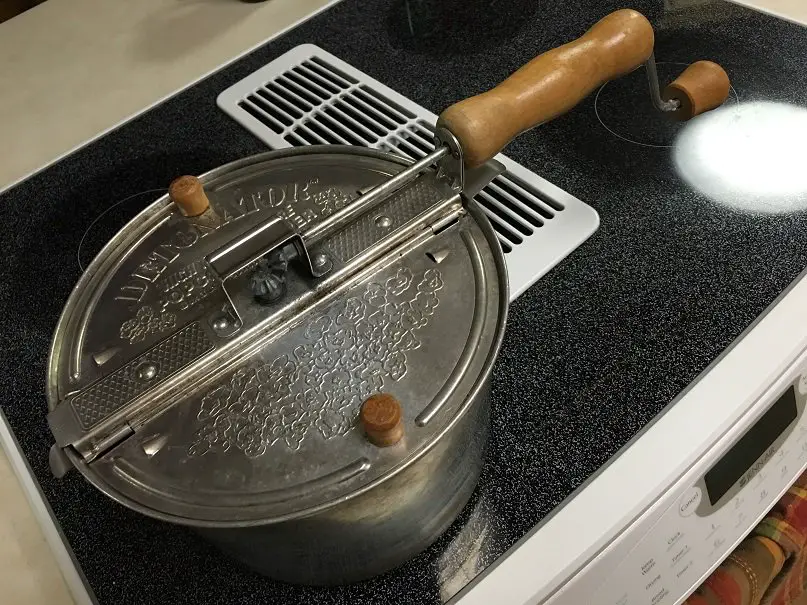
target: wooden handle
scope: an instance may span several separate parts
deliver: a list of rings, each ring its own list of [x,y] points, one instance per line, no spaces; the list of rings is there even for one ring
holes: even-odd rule
[[[689,66],[679,77],[666,87],[662,96],[666,100],[676,99],[680,104],[680,108],[671,114],[675,119],[686,120],[722,105],[729,96],[730,82],[728,75],[720,65],[710,61],[699,61]]]
[[[169,196],[185,215],[190,217],[197,216],[205,212],[209,206],[209,202],[202,185],[198,178],[193,176],[180,176],[169,184]]]
[[[518,134],[567,112],[594,90],[607,81],[633,71],[647,60],[653,52],[654,36],[652,25],[644,16],[634,10],[624,9],[615,12],[602,19],[580,38],[536,57],[492,90],[452,105],[441,114],[437,124],[447,128],[458,140],[463,149],[465,164],[471,169],[491,159]]]

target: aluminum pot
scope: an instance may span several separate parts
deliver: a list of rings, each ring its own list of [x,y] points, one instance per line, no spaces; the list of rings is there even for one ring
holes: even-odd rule
[[[332,146],[272,152],[223,166],[199,178],[184,177],[119,232],[90,265],[68,301],[55,333],[48,368],[49,423],[56,440],[50,460],[57,475],[74,465],[88,481],[115,500],[151,517],[192,527],[247,564],[277,579],[317,585],[359,580],[398,566],[437,538],[465,505],[478,477],[488,430],[488,382],[503,336],[509,299],[504,257],[489,222],[471,198],[502,168],[491,160],[518,133],[560,115],[602,83],[652,60],[653,32],[645,17],[625,9],[603,19],[579,40],[539,56],[493,90],[446,109],[435,126],[435,151],[419,162],[363,148]],[[727,81],[712,65],[678,79],[679,100],[666,104],[690,116],[718,105]]]
[[[343,504],[307,517],[288,522],[236,529],[197,528],[206,538],[259,572],[294,583],[315,584],[336,584],[362,580],[387,571],[414,557],[433,542],[447,529],[467,503],[476,485],[489,432],[489,388],[486,381],[470,403],[468,411],[444,438],[420,459],[387,481]]]
[[[488,430],[488,381],[504,332],[508,299],[505,262],[494,232],[480,210],[431,170],[318,241],[298,239],[349,205],[352,198],[398,174],[410,163],[394,154],[330,145],[272,152],[226,165],[200,178],[208,207],[196,217],[183,216],[170,195],[158,200],[120,231],[91,264],[69,300],[56,331],[50,359],[50,422],[61,454],[95,486],[119,502],[151,517],[190,526],[254,569],[281,580],[310,584],[342,583],[366,578],[401,564],[436,539],[464,507],[478,478]],[[378,392],[393,394],[400,408],[402,437],[385,447],[373,442],[360,414],[363,402]],[[262,236],[257,262],[242,261],[257,232]],[[283,277],[275,300],[261,290],[277,274]],[[314,276],[321,257],[327,257],[328,269]],[[296,232],[288,225],[299,216]],[[280,224],[284,233],[268,233]]]

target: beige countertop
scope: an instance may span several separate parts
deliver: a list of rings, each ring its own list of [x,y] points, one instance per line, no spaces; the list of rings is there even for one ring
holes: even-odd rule
[[[328,4],[328,0],[269,0],[255,5],[231,0],[50,0],[0,26],[0,140],[7,142],[0,147],[0,190],[190,83],[298,21],[307,14]],[[65,605],[73,603],[50,548],[6,456],[0,448],[0,585],[4,590],[0,600],[7,605]],[[735,0],[740,4],[750,5],[807,24],[807,3],[803,0]],[[13,147],[8,141],[24,141]]]
[[[803,0],[728,0],[738,4],[745,5],[787,19],[807,25],[807,3]]]
[[[23,140],[25,145],[4,145],[0,152],[0,190],[137,112],[212,71],[328,3],[328,0],[272,0],[256,4],[225,0],[50,0],[0,25],[0,82],[4,82],[0,99],[0,141]]]

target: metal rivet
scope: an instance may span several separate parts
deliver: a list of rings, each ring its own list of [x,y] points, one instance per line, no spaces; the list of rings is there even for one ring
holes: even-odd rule
[[[149,362],[145,362],[137,367],[136,372],[137,378],[143,381],[149,381],[155,378],[157,375],[158,370],[156,365]]]
[[[378,228],[383,229],[388,229],[392,225],[392,221],[389,217],[382,215],[375,218],[375,224]]]
[[[322,268],[328,265],[329,259],[327,255],[323,253],[317,253],[313,256],[312,261],[314,267],[318,268]]]
[[[228,318],[224,316],[219,316],[213,320],[212,325],[213,329],[217,332],[222,332],[228,329],[230,325]]]

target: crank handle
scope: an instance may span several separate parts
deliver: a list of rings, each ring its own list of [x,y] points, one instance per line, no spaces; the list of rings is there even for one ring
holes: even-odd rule
[[[604,83],[633,71],[651,59],[654,46],[654,33],[652,25],[642,14],[629,9],[623,9],[606,16],[576,40],[539,55],[493,89],[452,105],[440,115],[437,125],[450,131],[459,142],[466,168],[474,168],[493,158],[504,146],[521,133],[566,113]],[[699,61],[688,69],[664,91],[670,101],[675,99],[677,116],[686,119],[721,104],[728,94],[726,82],[715,69],[723,70],[712,63]]]

